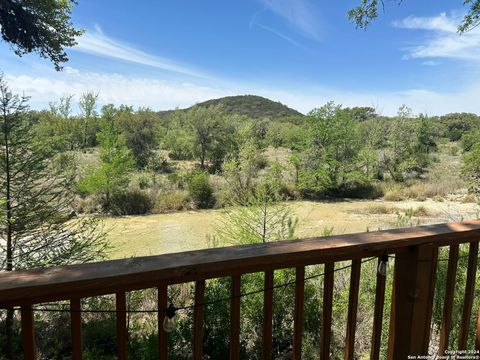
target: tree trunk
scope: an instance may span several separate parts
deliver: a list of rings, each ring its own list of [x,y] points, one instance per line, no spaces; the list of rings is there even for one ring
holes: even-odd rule
[[[7,224],[6,233],[7,246],[6,253],[6,271],[13,271],[13,253],[12,230],[12,218],[11,195],[11,180],[9,155],[8,130],[8,116],[4,109],[3,116],[4,138],[5,164],[6,182],[6,226]],[[13,360],[13,328],[14,312],[12,308],[8,308],[7,311],[6,324],[5,322],[6,332],[6,358],[9,360]]]

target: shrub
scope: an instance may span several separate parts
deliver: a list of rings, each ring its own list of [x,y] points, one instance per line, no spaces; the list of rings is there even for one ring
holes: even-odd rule
[[[109,208],[112,215],[134,215],[145,214],[149,212],[153,207],[153,203],[150,197],[144,192],[140,190],[130,190],[128,191],[113,195],[111,199]]]
[[[202,172],[194,173],[190,180],[188,188],[190,196],[195,203],[197,207],[203,209],[207,208],[211,208],[214,204],[215,200],[213,196],[213,189],[209,182],[209,177],[207,173]]]
[[[153,210],[154,213],[163,213],[183,210],[190,209],[194,207],[190,200],[187,190],[173,190],[159,193],[155,202]]]
[[[143,174],[138,177],[138,187],[141,189],[145,189],[151,186],[150,181],[150,180],[148,176],[144,174]]]

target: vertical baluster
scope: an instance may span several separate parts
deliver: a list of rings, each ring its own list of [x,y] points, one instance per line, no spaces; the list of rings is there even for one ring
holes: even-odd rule
[[[381,343],[381,335],[382,331],[383,315],[385,294],[385,290],[386,276],[381,275],[377,270],[376,285],[376,290],[375,301],[374,314],[372,335],[371,354],[370,359],[374,360],[378,360],[380,351]],[[380,257],[378,261],[378,266],[381,264],[382,260]]]
[[[203,332],[204,310],[204,302],[205,280],[200,280],[202,281],[197,281],[195,286],[194,319],[193,328],[194,326],[193,347],[193,360],[202,360],[203,354]]]
[[[351,277],[350,282],[349,297],[349,301],[347,321],[347,325],[345,345],[344,358],[346,360],[352,360],[354,356],[355,330],[356,332],[357,313],[358,299],[359,285],[361,266],[361,259],[356,259],[352,261]]]
[[[229,349],[230,355],[230,360],[238,360],[240,357],[240,301],[241,283],[241,279],[240,275],[236,275],[231,277],[231,304],[230,339]]]
[[[471,317],[475,283],[476,271],[477,267],[478,247],[479,246],[478,242],[472,242],[469,246],[469,254],[467,275],[465,293],[461,323],[460,330],[459,340],[458,345],[459,350],[465,350],[467,345],[468,336],[468,332],[470,327],[470,323]]]
[[[70,306],[71,328],[72,354],[72,360],[82,360],[82,334],[81,311],[81,303],[80,298],[75,298],[70,300]]]
[[[24,358],[26,360],[35,360],[36,358],[35,332],[34,327],[34,314],[31,306],[22,306],[21,311],[21,317],[22,339],[22,343]]]
[[[293,348],[293,359],[297,360],[301,359],[302,338],[303,334],[303,324],[304,316],[303,318],[304,308],[304,286],[305,266],[296,267],[295,301],[294,318]]]
[[[428,351],[432,309],[438,251],[438,247],[429,244],[418,246],[412,246],[396,254],[395,262],[389,333],[388,352],[387,359],[405,359],[409,356],[425,355]]]
[[[116,327],[117,331],[116,335],[117,347],[117,360],[127,360],[127,332],[126,309],[126,292],[116,292]]]
[[[445,294],[445,298],[443,312],[443,316],[440,334],[439,350],[438,353],[440,355],[444,355],[446,349],[448,348],[449,338],[451,327],[452,313],[454,297],[455,281],[457,266],[459,250],[459,245],[451,245],[450,247],[448,264],[447,273],[447,278]]]
[[[330,357],[331,329],[332,317],[333,293],[334,273],[334,263],[326,263],[324,270],[324,283],[323,306],[323,313],[321,334],[320,345],[320,360],[328,360]]]
[[[475,343],[476,350],[480,350],[480,311],[479,309],[477,316],[476,332],[476,336]]]
[[[166,360],[168,357],[167,338],[167,334],[163,327],[163,322],[165,318],[166,314],[166,310],[168,305],[167,289],[167,285],[162,284],[157,288],[158,294],[157,300],[158,302],[158,351],[160,360]]]
[[[263,347],[262,351],[264,360],[272,360],[272,328],[273,306],[273,298],[274,274],[273,270],[267,270],[264,275],[264,303],[263,314],[264,312],[263,321]]]

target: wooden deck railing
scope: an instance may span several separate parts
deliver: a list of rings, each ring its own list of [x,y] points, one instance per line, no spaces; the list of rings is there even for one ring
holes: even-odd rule
[[[159,330],[158,342],[160,359],[167,359],[167,335],[161,326],[167,305],[167,290],[169,285],[195,281],[195,304],[204,304],[205,280],[220,277],[231,277],[230,359],[240,359],[240,296],[241,274],[264,271],[263,359],[272,359],[272,317],[275,294],[273,287],[274,270],[284,268],[296,268],[293,346],[293,359],[302,359],[302,348],[305,265],[325,264],[322,325],[320,330],[320,359],[330,358],[334,264],[339,261],[351,261],[350,292],[344,351],[344,359],[353,359],[357,316],[357,307],[362,258],[395,255],[394,275],[388,345],[388,359],[405,359],[410,355],[427,355],[429,346],[438,254],[439,247],[449,247],[449,253],[442,326],[440,331],[439,352],[443,354],[449,342],[455,281],[460,244],[469,243],[468,268],[458,343],[458,349],[465,349],[469,332],[475,284],[480,233],[480,220],[403,229],[251,245],[226,247],[179,253],[25,271],[0,273],[0,308],[21,307],[22,341],[25,359],[35,359],[36,355],[33,309],[35,304],[63,300],[70,300],[72,348],[73,359],[82,359],[81,320],[80,298],[111,294],[116,295],[117,341],[117,359],[127,359],[126,291],[158,287]],[[385,277],[378,273],[377,278],[371,349],[371,359],[378,359],[379,355],[385,294]],[[192,354],[194,359],[203,359],[203,306],[194,306]],[[476,346],[480,349],[480,318],[477,323]]]

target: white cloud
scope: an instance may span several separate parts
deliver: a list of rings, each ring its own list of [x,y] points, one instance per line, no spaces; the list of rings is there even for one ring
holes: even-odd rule
[[[225,95],[229,92],[187,82],[176,82],[157,79],[134,77],[128,77],[118,74],[108,73],[83,72],[76,69],[67,68],[61,73],[48,72],[44,75],[17,75],[6,74],[6,79],[10,88],[16,92],[30,96],[32,105],[37,108],[45,107],[48,103],[66,95],[73,94],[77,96],[88,91],[99,92],[99,102],[103,104],[110,103],[118,105],[122,104],[149,107],[157,110],[172,109],[176,107],[186,107],[198,102]]]
[[[419,45],[406,48],[405,59],[414,58],[445,58],[458,59],[472,61],[480,61],[480,29],[475,29],[460,35],[457,32],[457,25],[461,19],[457,16],[453,15],[448,16],[444,13],[434,17],[408,17],[404,19],[393,23],[395,27],[413,30],[424,30],[429,34]]]
[[[256,24],[256,25],[265,30],[294,45],[300,48],[304,48],[302,45],[290,37],[275,29],[262,24]]]
[[[480,105],[477,100],[480,92],[480,81],[473,81],[471,86],[457,92],[439,92],[422,89],[408,89],[404,91],[354,91],[323,87],[283,88],[279,87],[275,89],[258,84],[234,83],[214,87],[192,82],[176,82],[150,78],[132,77],[110,73],[85,72],[70,68],[63,72],[46,71],[39,75],[21,75],[5,74],[9,87],[15,92],[31,96],[31,105],[35,108],[46,108],[48,103],[65,95],[74,94],[78,96],[87,91],[99,92],[99,103],[104,104],[109,103],[148,107],[157,110],[162,110],[187,107],[202,101],[229,95],[252,94],[263,96],[283,103],[304,113],[331,100],[346,106],[371,106],[384,115],[394,115],[402,104],[406,104],[417,113],[426,113],[431,115],[462,111],[480,113]]]
[[[97,24],[92,31],[87,31],[84,35],[79,38],[78,45],[72,48],[72,50],[83,52],[99,56],[117,59],[124,61],[131,62],[156,68],[168,71],[198,77],[208,77],[207,75],[198,70],[191,67],[172,60],[156,56],[137,49],[133,47],[107,36]]]
[[[322,37],[320,23],[318,15],[314,5],[307,0],[260,0],[261,2],[266,8],[282,18],[296,31],[305,37],[309,38],[316,41],[320,41]]]
[[[432,17],[418,17],[410,16],[404,19],[392,22],[394,26],[399,28],[428,30],[441,31],[451,33],[456,33],[457,29],[455,19],[446,15],[446,13],[442,13],[438,16]]]

